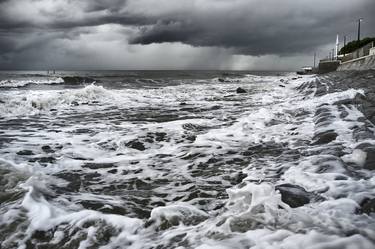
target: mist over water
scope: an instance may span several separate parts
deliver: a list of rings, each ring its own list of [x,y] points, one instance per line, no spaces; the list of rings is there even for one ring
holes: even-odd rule
[[[375,215],[364,208],[364,201],[375,197],[375,178],[372,171],[364,167],[367,154],[357,147],[362,144],[375,145],[374,127],[351,101],[364,93],[363,89],[352,88],[328,92],[334,80],[328,77],[306,76],[298,77],[291,73],[270,72],[210,71],[100,71],[58,72],[54,75],[43,72],[4,72],[0,76],[0,248],[241,248],[375,248]],[[365,130],[367,135],[358,135],[358,129]],[[236,93],[240,86],[246,93]]]

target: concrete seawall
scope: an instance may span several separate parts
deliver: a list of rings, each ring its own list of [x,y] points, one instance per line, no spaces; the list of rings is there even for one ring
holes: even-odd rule
[[[375,69],[375,55],[371,55],[369,56],[363,57],[358,59],[342,63],[337,69],[337,71],[344,71],[355,70],[355,71]]]
[[[321,74],[327,73],[331,72],[336,71],[340,64],[340,62],[338,61],[320,61],[318,68],[318,73]]]

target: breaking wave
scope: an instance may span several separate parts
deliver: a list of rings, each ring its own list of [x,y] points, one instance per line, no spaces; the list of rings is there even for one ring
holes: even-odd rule
[[[326,87],[331,79],[314,76],[259,76],[246,75],[229,80],[216,78],[199,82],[148,88],[129,88],[113,89],[93,84],[77,89],[51,90],[27,90],[17,89],[1,93],[0,180],[3,203],[0,207],[0,241],[3,248],[31,248],[44,247],[79,248],[274,248],[350,248],[372,249],[375,243],[375,220],[372,203],[375,197],[375,179],[371,162],[371,152],[375,145],[374,126],[360,110],[359,102],[366,97],[367,90],[352,87],[333,91]],[[238,86],[245,92],[236,93]]]

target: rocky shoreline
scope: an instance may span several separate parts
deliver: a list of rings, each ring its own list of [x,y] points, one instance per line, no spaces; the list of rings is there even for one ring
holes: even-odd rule
[[[312,145],[319,145],[324,147],[320,154],[330,156],[328,162],[331,160],[336,161],[343,165],[347,169],[345,173],[355,178],[359,181],[362,179],[369,179],[375,170],[375,74],[375,70],[370,70],[366,71],[338,71],[318,76],[314,81],[302,84],[298,88],[299,91],[308,94],[312,94],[316,97],[323,97],[328,94],[346,91],[353,89],[362,91],[362,93],[356,93],[354,98],[348,98],[344,100],[340,100],[330,104],[323,104],[317,107],[314,117],[315,130]],[[340,131],[332,128],[337,126],[341,121],[348,122],[348,120],[353,120],[353,114],[350,118],[347,110],[356,110],[364,115],[359,115],[350,127],[352,134],[351,139],[353,143],[350,148],[344,147],[336,139],[339,135]],[[364,196],[361,200],[357,200],[360,207],[357,212],[370,214],[375,211],[375,196]]]

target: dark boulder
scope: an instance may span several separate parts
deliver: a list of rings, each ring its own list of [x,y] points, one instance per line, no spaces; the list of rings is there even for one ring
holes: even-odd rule
[[[83,168],[98,169],[111,168],[116,167],[115,164],[111,163],[84,163],[86,164],[82,165]]]
[[[237,93],[246,93],[248,92],[244,89],[240,87],[239,86],[236,90]]]
[[[133,140],[125,144],[127,147],[141,151],[144,151],[146,149],[143,143],[136,140]]]
[[[338,134],[332,130],[327,130],[329,131],[322,132],[315,135],[313,139],[314,142],[312,144],[314,145],[327,144],[337,139]]]
[[[221,82],[225,82],[225,80],[221,78],[218,78],[218,81]]]
[[[294,208],[302,206],[306,204],[310,203],[311,199],[312,199],[313,195],[312,193],[308,192],[302,187],[296,185],[288,184],[282,184],[277,186],[274,188],[280,192],[282,201],[287,204],[291,207]]]
[[[156,135],[155,140],[159,142],[164,141],[165,141],[167,134],[168,133],[162,132],[156,132],[155,135],[155,137]]]
[[[113,174],[115,174],[119,171],[116,169],[110,169],[112,170],[108,170],[107,172]]]
[[[194,142],[196,140],[196,136],[194,135],[189,135],[191,136],[186,136],[186,139],[190,141],[190,142]]]
[[[364,213],[370,214],[371,213],[375,212],[375,198],[371,199],[367,199],[369,198],[366,199],[360,204],[361,208],[361,212]]]
[[[369,147],[364,150],[367,153],[365,163],[363,167],[366,169],[371,170],[375,170],[375,147]]]
[[[19,151],[15,154],[20,155],[34,155],[34,153],[30,150],[22,150],[20,151]]]
[[[78,106],[80,104],[76,101],[72,101],[71,104],[73,106]]]
[[[42,146],[42,150],[46,153],[51,153],[56,152],[48,145],[44,145],[46,146]]]
[[[48,163],[54,163],[56,160],[56,158],[49,156],[51,157],[45,157],[33,158],[28,161],[31,162],[37,162],[45,164]]]
[[[279,87],[285,88],[285,86],[280,84],[279,83]]]
[[[364,126],[358,127],[356,127],[353,131],[353,137],[357,142],[363,140],[370,140],[375,139],[375,136],[372,130],[370,129],[371,127],[367,125]]]

